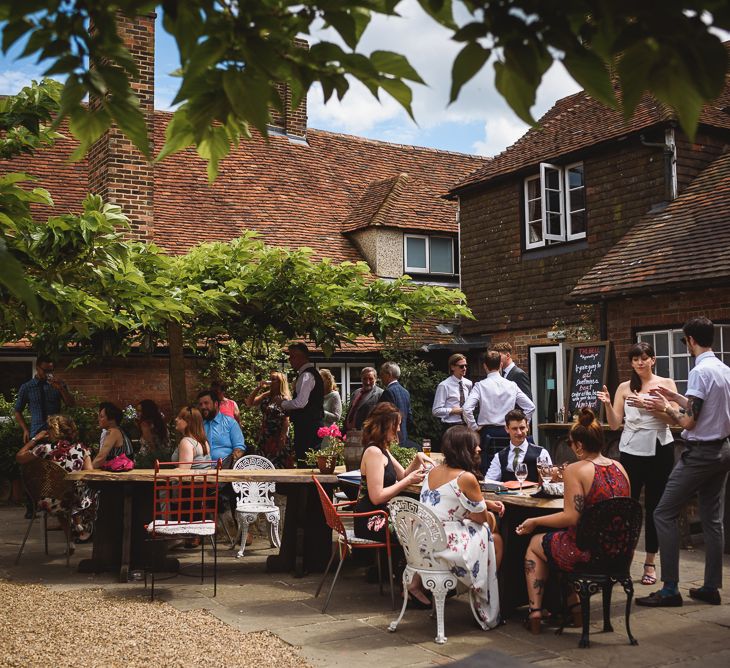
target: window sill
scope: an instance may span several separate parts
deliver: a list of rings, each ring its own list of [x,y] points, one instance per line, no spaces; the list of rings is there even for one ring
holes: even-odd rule
[[[460,279],[459,275],[424,274],[421,274],[413,272],[406,272],[403,274],[410,277],[414,283],[424,284],[439,285],[447,287],[459,287],[460,283]]]
[[[540,259],[586,250],[588,249],[588,243],[586,239],[571,241],[543,247],[525,250],[522,251],[522,260]]]

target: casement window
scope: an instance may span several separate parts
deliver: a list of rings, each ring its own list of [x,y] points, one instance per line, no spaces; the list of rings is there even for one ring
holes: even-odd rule
[[[410,274],[424,274],[447,275],[453,276],[456,272],[455,267],[455,241],[454,237],[407,234],[404,237],[404,272]]]
[[[539,174],[526,178],[524,182],[525,242],[526,249],[540,248],[547,245],[585,238],[586,233],[585,186],[582,162],[563,166],[558,166],[541,162]]]
[[[339,362],[327,360],[315,363],[318,369],[329,369],[334,378],[343,403],[348,402],[353,392],[362,386],[361,377],[362,368],[371,367],[378,369],[375,361],[345,362]]]
[[[656,361],[654,372],[660,376],[672,378],[676,383],[680,394],[685,394],[686,390],[689,371],[694,365],[694,359],[690,355],[681,340],[684,335],[681,329],[647,331],[637,333],[637,341],[649,343],[653,347],[656,354]],[[714,341],[712,348],[716,355],[726,364],[730,367],[730,324],[715,325]]]

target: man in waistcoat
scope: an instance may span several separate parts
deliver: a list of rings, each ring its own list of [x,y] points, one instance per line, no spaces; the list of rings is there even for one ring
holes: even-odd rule
[[[518,409],[513,409],[505,415],[505,429],[510,439],[509,445],[495,454],[485,476],[487,480],[504,482],[517,480],[514,471],[518,464],[526,463],[528,472],[528,481],[539,482],[538,465],[538,460],[552,465],[551,458],[547,450],[539,446],[527,442],[528,428],[528,421],[524,413]]]
[[[289,360],[291,365],[298,373],[293,398],[279,402],[281,408],[290,418],[294,427],[294,445],[297,461],[297,466],[303,466],[304,454],[308,449],[319,449],[321,442],[321,438],[317,436],[318,429],[323,426],[324,411],[323,409],[324,387],[321,375],[310,361],[308,347],[303,343],[294,343],[288,347]]]

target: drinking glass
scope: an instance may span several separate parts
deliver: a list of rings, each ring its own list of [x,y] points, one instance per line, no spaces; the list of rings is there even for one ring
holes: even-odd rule
[[[422,451],[425,456],[430,457],[431,455],[431,443],[430,439],[424,439],[422,445]]]
[[[515,476],[520,483],[520,487],[519,491],[522,495],[523,483],[527,479],[528,473],[527,465],[523,462],[517,465],[515,472]]]
[[[538,471],[542,482],[544,487],[544,484],[551,481],[552,477],[552,466],[545,461],[538,461]]]

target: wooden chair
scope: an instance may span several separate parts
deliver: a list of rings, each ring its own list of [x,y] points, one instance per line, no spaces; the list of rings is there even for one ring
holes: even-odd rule
[[[57,463],[45,458],[37,458],[32,461],[21,466],[22,483],[26,493],[31,499],[33,507],[33,514],[30,520],[23,540],[15,560],[16,566],[19,562],[31,530],[39,511],[39,503],[44,498],[50,498],[61,499],[73,493],[73,483],[65,479],[66,471]],[[70,539],[71,521],[71,512],[55,513],[64,528],[66,543],[66,565],[70,566],[71,543]],[[44,539],[45,554],[48,555],[48,535],[47,520],[49,513],[44,510],[40,512]]]
[[[403,574],[403,587],[404,593],[416,574],[420,575],[425,588],[432,592],[437,625],[436,644],[446,644],[444,616],[445,601],[449,590],[457,588],[458,580],[452,572],[449,564],[434,555],[447,548],[447,541],[443,524],[431,509],[418,501],[407,497],[397,496],[388,503],[392,523],[399,541],[405,552],[407,564]],[[395,632],[407,609],[407,597],[405,597],[399,617],[389,625],[388,631]],[[479,618],[474,602],[473,591],[469,590],[472,614],[479,623]]]
[[[217,593],[217,549],[215,537],[218,515],[218,479],[222,464],[220,459],[215,462],[195,462],[196,466],[202,463],[212,464],[213,468],[194,468],[182,470],[161,470],[162,466],[178,467],[178,462],[155,462],[155,471],[153,489],[152,521],[145,526],[151,540],[170,540],[195,537],[201,538],[201,560],[200,577],[203,584],[205,573],[205,538],[209,539],[213,549],[213,571],[214,597]],[[147,585],[147,573],[151,575],[151,600],[154,600],[155,577],[154,564],[151,563],[145,573],[145,589]]]
[[[318,491],[324,515],[328,526],[337,533],[337,544],[333,546],[332,554],[314,597],[318,597],[336,555],[339,551],[339,563],[321,612],[325,613],[330,601],[333,590],[345,559],[354,549],[372,549],[376,551],[376,556],[381,596],[383,592],[380,558],[380,550],[385,549],[387,557],[389,582],[392,608],[395,608],[395,596],[393,584],[393,578],[390,533],[386,528],[386,542],[380,542],[356,537],[353,530],[346,529],[342,521],[343,518],[383,516],[387,525],[388,515],[385,511],[377,510],[362,513],[348,512],[340,512],[337,508],[354,505],[355,501],[334,504],[329,496],[314,474],[312,478]]]
[[[613,632],[610,620],[610,611],[612,590],[615,583],[621,584],[627,596],[625,615],[626,631],[631,645],[639,644],[630,631],[630,616],[633,593],[633,582],[629,571],[641,529],[643,512],[639,502],[629,497],[617,497],[599,502],[587,509],[578,520],[576,541],[577,547],[582,550],[590,550],[591,560],[577,566],[575,571],[568,573],[560,572],[567,589],[571,589],[579,595],[582,615],[582,634],[578,645],[582,648],[589,648],[590,596],[601,590],[603,598],[604,632]],[[563,624],[555,633],[562,634],[567,618],[567,594],[564,598]]]
[[[281,543],[279,533],[280,511],[271,497],[275,489],[275,483],[271,482],[239,481],[231,484],[238,497],[235,512],[239,528],[240,549],[235,558],[240,558],[244,556],[249,525],[256,521],[259,514],[264,514],[269,523],[270,533],[270,543],[272,547],[280,547]],[[258,455],[246,455],[237,460],[234,466],[234,470],[275,470],[274,465],[265,457]]]

